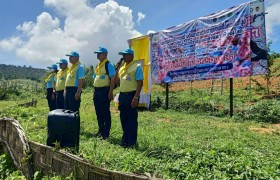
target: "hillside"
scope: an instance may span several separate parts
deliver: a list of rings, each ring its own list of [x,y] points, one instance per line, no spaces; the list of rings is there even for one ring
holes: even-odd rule
[[[15,79],[28,79],[33,80],[40,81],[45,74],[46,74],[46,70],[37,68],[34,68],[30,66],[29,67],[25,66],[20,66],[10,65],[0,64],[0,78],[4,77],[3,78],[8,80]]]

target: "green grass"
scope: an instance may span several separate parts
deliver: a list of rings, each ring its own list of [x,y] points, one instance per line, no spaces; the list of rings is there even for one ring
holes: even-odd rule
[[[270,126],[270,124],[251,121],[236,121],[226,116],[222,117],[211,116],[204,112],[190,114],[184,111],[173,109],[166,111],[161,107],[148,111],[143,111],[139,112],[139,120],[138,139],[139,147],[135,149],[125,149],[119,146],[121,139],[122,133],[118,110],[113,105],[111,106],[112,118],[112,124],[111,135],[108,140],[101,140],[90,136],[98,130],[96,117],[92,100],[92,94],[91,90],[86,90],[82,96],[81,119],[81,134],[80,151],[78,155],[85,158],[94,165],[103,167],[114,170],[144,174],[148,172],[151,176],[175,179],[275,179],[280,178],[280,138],[279,131],[268,133],[260,133],[250,130],[250,128],[261,128]],[[8,116],[17,118],[27,134],[28,139],[42,143],[46,143],[47,103],[43,96],[37,96],[39,99],[37,108],[17,108],[5,110],[0,116]],[[181,95],[177,93],[179,100],[183,102],[189,95],[184,91]],[[202,103],[212,100],[208,97],[203,100],[201,95],[196,95],[196,103],[199,96]],[[0,110],[12,102],[1,101],[0,104]],[[221,103],[227,104],[226,100],[221,99]],[[154,93],[153,99],[161,93]],[[245,99],[241,97],[239,102]],[[253,98],[259,100],[258,96]]]
[[[2,154],[0,151],[0,179],[11,180],[26,180],[25,175],[24,177],[20,171],[16,169],[15,165],[13,163],[12,159],[9,155],[5,154]],[[52,175],[46,176],[48,175],[44,176],[39,172],[37,170],[34,174],[34,180],[72,180],[74,179],[72,175],[72,174],[68,177],[63,178],[60,176]]]

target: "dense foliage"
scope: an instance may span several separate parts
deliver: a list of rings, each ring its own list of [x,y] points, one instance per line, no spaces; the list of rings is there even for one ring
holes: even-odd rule
[[[23,66],[24,67],[20,66],[10,65],[0,64],[0,79],[4,78],[5,79],[9,80],[14,79],[28,79],[37,81],[41,81],[42,79],[45,75],[47,71],[43,69],[35,68],[34,68],[30,66],[29,67]]]

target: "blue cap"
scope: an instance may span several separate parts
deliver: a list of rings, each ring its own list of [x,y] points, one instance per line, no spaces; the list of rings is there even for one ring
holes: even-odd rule
[[[68,54],[65,55],[67,56],[69,56],[72,57],[70,56],[75,57],[79,57],[79,53],[78,53],[74,51],[73,51]]]
[[[58,69],[58,66],[55,64],[52,65],[47,67],[49,69]]]
[[[56,63],[59,64],[68,64],[68,61],[65,59],[61,59]]]
[[[108,53],[107,49],[103,47],[99,47],[99,50],[94,52],[95,53]]]
[[[131,54],[134,55],[134,51],[132,49],[128,48],[127,49],[123,50],[125,51],[119,52],[119,55],[127,54]]]

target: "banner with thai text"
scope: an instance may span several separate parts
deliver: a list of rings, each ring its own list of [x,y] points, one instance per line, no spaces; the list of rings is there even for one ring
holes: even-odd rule
[[[229,78],[249,76],[253,75],[266,73],[267,62],[266,58],[265,29],[264,11],[263,0],[260,0],[246,3],[206,16],[188,22],[177,26],[172,27],[150,35],[151,51],[152,83],[188,81],[214,79]]]

